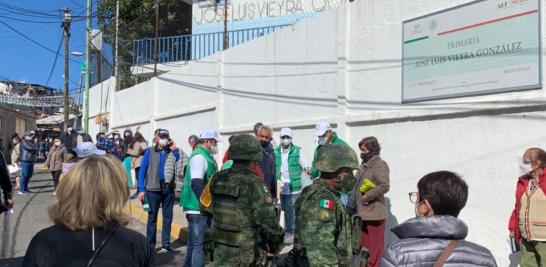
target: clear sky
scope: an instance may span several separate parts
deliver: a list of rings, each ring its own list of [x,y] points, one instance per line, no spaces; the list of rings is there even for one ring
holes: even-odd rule
[[[46,84],[55,59],[55,54],[62,39],[62,31],[61,26],[62,14],[61,10],[67,7],[72,10],[72,15],[81,17],[75,17],[72,23],[69,51],[77,51],[85,54],[85,11],[86,0],[0,0],[0,79],[7,79],[17,81],[21,80],[38,84]],[[64,72],[64,42],[61,46],[58,58],[48,86],[60,89],[64,88],[63,76]],[[77,90],[80,77],[80,67],[77,62],[69,61],[70,69],[69,75],[70,79],[69,87],[73,93]],[[26,39],[6,26],[2,22],[24,34],[33,40],[53,51],[49,51]],[[71,56],[70,58],[79,62],[85,61],[85,56]],[[12,8],[5,5],[15,6],[22,9],[14,13]],[[29,12],[25,10],[31,10],[36,12]]]

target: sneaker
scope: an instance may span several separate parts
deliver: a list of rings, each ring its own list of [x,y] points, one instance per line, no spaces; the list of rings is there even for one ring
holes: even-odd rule
[[[25,192],[18,191],[17,194],[20,195],[26,195],[29,193]]]
[[[292,234],[286,233],[283,241],[284,244],[293,244],[294,240],[294,238]]]
[[[174,248],[173,248],[169,245],[163,245],[160,250],[160,252],[171,252],[175,251]]]
[[[28,193],[26,194],[31,193],[33,192],[29,190],[26,190],[25,193]]]

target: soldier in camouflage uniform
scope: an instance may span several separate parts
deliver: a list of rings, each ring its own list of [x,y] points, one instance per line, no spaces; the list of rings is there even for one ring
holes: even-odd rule
[[[321,172],[320,177],[303,190],[302,194],[296,203],[296,222],[294,251],[305,251],[310,266],[353,266],[353,255],[360,253],[360,246],[358,229],[353,233],[352,222],[340,199],[340,192],[352,189],[356,180],[353,174],[353,170],[359,168],[355,152],[346,145],[329,144],[322,147],[318,152],[317,159],[314,163],[314,167]]]
[[[277,253],[283,240],[284,232],[277,222],[272,197],[262,179],[252,172],[253,166],[262,160],[262,149],[255,137],[248,135],[239,135],[234,138],[228,152],[233,164],[231,168],[220,172],[215,175],[211,183],[213,224],[213,234],[215,243],[214,254],[214,260],[215,266],[262,266],[265,262],[267,252]]]

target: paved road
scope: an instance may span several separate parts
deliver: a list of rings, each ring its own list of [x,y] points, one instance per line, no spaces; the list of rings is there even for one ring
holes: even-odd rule
[[[35,174],[28,187],[33,193],[23,196],[15,194],[14,197],[15,204],[14,213],[8,216],[0,215],[0,267],[10,267],[21,266],[22,259],[33,236],[40,230],[53,225],[47,214],[48,207],[54,202],[54,198],[51,194],[53,191],[53,182],[49,173]],[[186,247],[179,243],[172,243],[176,248],[176,252],[164,253],[158,253],[156,257],[156,262],[158,266],[182,266],[185,255]],[[137,220],[132,220],[129,227],[141,233],[145,234],[145,225]]]
[[[0,267],[12,267],[21,266],[22,259],[33,236],[39,231],[52,225],[53,224],[48,216],[48,209],[54,202],[54,197],[51,195],[53,191],[53,182],[50,173],[39,173],[34,175],[29,185],[29,189],[33,192],[27,195],[14,195],[14,203],[15,201],[14,213],[8,216],[0,215]],[[185,257],[186,245],[176,240],[172,245],[177,250],[174,252],[164,252],[156,254],[156,262],[157,266],[182,266]],[[145,223],[133,218],[128,227],[136,231],[145,235],[146,231]],[[284,255],[289,251],[290,247],[286,247],[283,251]],[[157,237],[160,238],[160,232]]]

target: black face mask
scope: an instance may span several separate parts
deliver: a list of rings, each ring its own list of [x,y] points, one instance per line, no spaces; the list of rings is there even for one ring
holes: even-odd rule
[[[374,155],[375,157],[375,153],[371,152],[367,152],[369,153],[361,153],[360,156],[363,162],[364,163],[368,162]]]
[[[261,140],[260,143],[263,148],[267,148],[269,146],[270,142],[270,141]]]

